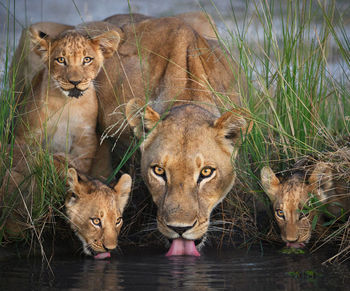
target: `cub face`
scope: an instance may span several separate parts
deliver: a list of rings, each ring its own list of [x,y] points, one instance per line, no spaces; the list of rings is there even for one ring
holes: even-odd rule
[[[141,146],[142,157],[141,168],[143,178],[158,208],[157,221],[159,231],[170,240],[180,238],[192,241],[201,239],[207,231],[212,210],[225,196],[233,185],[236,176],[234,166],[234,160],[236,156],[241,133],[246,131],[248,124],[238,111],[228,112],[219,118],[198,106],[192,105],[185,105],[172,108],[166,117],[160,119],[160,115],[149,106],[139,110],[140,102],[134,99],[127,104],[126,113],[129,123],[139,137],[142,133],[142,128],[149,132]],[[142,123],[135,112],[144,112]]]
[[[67,182],[69,186],[69,190],[65,204],[66,212],[70,226],[82,242],[83,248],[85,254],[95,256],[99,254],[108,252],[116,248],[118,238],[123,222],[122,215],[130,194],[132,180],[130,176],[125,174],[121,177],[115,187],[111,188],[97,180],[90,180],[85,176],[80,174],[73,168],[69,168],[67,175]]]
[[[327,198],[325,192],[332,187],[330,180],[331,173],[324,163],[319,163],[313,171],[308,180],[306,180],[305,175],[297,173],[289,177],[284,181],[280,181],[270,167],[264,167],[261,172],[261,181],[264,189],[273,204],[274,215],[281,231],[281,238],[288,246],[297,248],[304,247],[311,237],[312,231],[312,222],[316,210],[311,210],[306,216],[301,211],[308,202],[310,198],[309,194],[311,193],[316,195],[320,201],[326,202]]]
[[[32,27],[30,28],[31,38],[35,51],[42,59],[50,72],[50,76],[65,95],[72,97],[78,98],[84,94],[84,91],[93,86],[93,82],[103,65],[104,59],[113,55],[117,48],[120,40],[119,34],[115,31],[109,31],[92,38],[85,31],[73,30],[66,30],[54,38],[47,34]]]

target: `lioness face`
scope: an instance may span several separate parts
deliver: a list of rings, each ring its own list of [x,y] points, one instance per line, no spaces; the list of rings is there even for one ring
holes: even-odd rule
[[[213,209],[225,196],[231,188],[235,180],[235,172],[233,163],[237,152],[234,147],[240,135],[240,131],[245,130],[247,124],[241,116],[229,112],[218,119],[207,111],[197,106],[191,105],[186,105],[173,108],[168,115],[162,121],[156,112],[149,107],[145,108],[144,125],[146,129],[151,131],[141,146],[142,155],[141,166],[142,174],[154,201],[158,207],[157,221],[160,232],[170,239],[182,238],[191,241],[201,239],[208,229],[210,214]],[[130,108],[132,104],[128,102],[127,113]],[[128,119],[130,123],[136,125],[133,120]],[[135,128],[136,133],[140,130]]]
[[[324,190],[320,186],[323,184],[322,179],[326,169],[321,163],[320,165],[316,167],[308,180],[305,179],[305,175],[295,174],[281,182],[269,167],[263,167],[261,174],[261,178],[262,184],[272,203],[276,220],[280,228],[282,240],[287,243],[287,246],[297,248],[304,247],[311,237],[312,229],[312,221],[316,210],[310,210],[305,216],[302,211],[302,210],[309,201],[310,197],[310,193],[316,194],[319,199],[324,199]]]
[[[97,180],[88,180],[85,176],[78,174],[73,167],[68,170],[68,183],[70,187],[65,203],[66,211],[70,225],[73,230],[82,242],[84,253],[88,255],[92,255],[99,259],[98,255],[108,253],[117,247],[117,240],[123,223],[122,216],[123,211],[128,199],[131,188],[131,176],[124,174],[115,187],[111,188]]]
[[[93,86],[93,82],[103,65],[104,59],[111,56],[117,48],[120,39],[118,33],[114,31],[109,31],[94,38],[89,37],[86,33],[83,33],[76,30],[69,30],[65,31],[52,40],[49,35],[39,31],[31,30],[32,40],[35,43],[36,51],[44,60],[50,73],[51,78],[56,82],[57,87],[59,87],[66,96],[78,98],[83,95],[84,91]]]

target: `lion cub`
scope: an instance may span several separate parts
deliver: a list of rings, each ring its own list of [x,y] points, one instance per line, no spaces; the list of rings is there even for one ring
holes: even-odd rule
[[[102,259],[110,257],[110,251],[114,250],[117,246],[118,237],[123,223],[122,216],[125,207],[128,201],[132,184],[132,180],[129,174],[123,174],[114,187],[109,186],[97,179],[91,178],[75,169],[75,164],[67,159],[61,154],[55,154],[53,157],[53,164],[59,176],[66,180],[66,184],[68,187],[65,203],[65,210],[68,222],[71,228],[82,242],[83,246],[83,250],[85,254],[94,256],[97,259]]]
[[[15,140],[17,144],[27,144],[34,146],[45,145],[52,153],[65,152],[68,159],[74,161],[79,171],[89,173],[92,159],[94,157],[97,145],[96,127],[98,108],[98,104],[94,85],[94,81],[102,66],[105,58],[111,57],[118,47],[120,36],[114,31],[108,31],[92,38],[83,30],[73,29],[64,31],[52,38],[34,25],[29,28],[30,38],[35,52],[46,66],[32,79],[32,92],[24,101],[20,109],[20,116],[15,129]]]
[[[127,174],[122,175],[117,184],[112,188],[96,179],[91,179],[84,175],[79,173],[73,168],[69,168],[67,174],[67,183],[69,187],[68,193],[65,204],[66,212],[70,226],[81,241],[83,245],[83,249],[85,254],[94,256],[95,259],[102,259],[110,257],[110,251],[114,250],[117,246],[117,241],[123,222],[122,215],[130,194],[132,181],[131,177]]]
[[[338,216],[341,214],[341,208],[346,209],[350,209],[350,188],[336,179],[335,175],[329,165],[323,162],[317,162],[311,169],[311,174],[300,171],[295,173],[283,180],[279,180],[270,167],[264,167],[261,172],[261,182],[264,189],[273,204],[274,214],[280,228],[282,240],[287,243],[287,247],[298,248],[304,247],[311,237],[312,229],[312,222],[317,210],[312,204],[312,196],[322,204],[327,204],[328,211]],[[336,205],[328,204],[337,201]],[[307,208],[307,212],[302,210]]]

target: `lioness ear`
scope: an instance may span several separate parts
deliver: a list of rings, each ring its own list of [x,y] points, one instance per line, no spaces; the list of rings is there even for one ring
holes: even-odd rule
[[[112,56],[118,48],[120,41],[120,36],[118,32],[113,30],[104,33],[93,38],[92,41],[93,42],[99,45],[102,51],[105,58],[108,58]]]
[[[309,179],[310,188],[310,192],[314,192],[320,194],[319,191],[328,191],[332,189],[333,187],[332,171],[330,167],[324,162],[321,162],[317,163]],[[326,198],[321,196],[320,198]]]
[[[159,114],[155,111],[149,106],[145,106],[144,102],[141,99],[135,98],[129,101],[126,106],[125,112],[128,123],[133,130],[136,137],[140,138],[143,132],[151,130],[159,122],[160,118]]]
[[[132,180],[130,176],[131,175],[125,174],[123,175],[122,175],[118,182],[115,186],[114,189],[118,198],[118,206],[121,213],[122,213],[126,205],[129,198],[130,192],[131,190]]]
[[[235,144],[239,143],[241,139],[241,133],[246,133],[248,134],[251,130],[253,126],[253,122],[251,120],[249,123],[245,120],[248,116],[248,113],[242,110],[237,109],[233,109],[230,111],[225,113],[219,118],[214,122],[214,126],[218,131],[218,135],[232,141]]]
[[[30,37],[35,53],[45,60],[47,59],[47,57],[50,45],[51,39],[48,34],[34,27],[30,27],[29,29]]]
[[[276,196],[280,188],[280,182],[270,167],[265,166],[261,171],[261,182],[264,189],[272,203],[276,200]]]

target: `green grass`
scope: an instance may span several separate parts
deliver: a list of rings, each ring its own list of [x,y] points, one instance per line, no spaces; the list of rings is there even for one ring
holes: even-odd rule
[[[322,2],[300,0],[302,1],[247,1],[247,7],[253,4],[255,8],[253,15],[243,14],[243,21],[238,21],[238,16],[232,8],[232,17],[235,28],[225,26],[229,37],[220,39],[224,47],[232,50],[231,55],[244,69],[247,79],[249,96],[245,101],[245,105],[251,113],[255,123],[255,127],[242,146],[237,164],[240,168],[239,175],[238,192],[243,194],[237,195],[237,191],[230,194],[226,200],[233,220],[238,220],[242,224],[241,217],[248,217],[253,223],[248,231],[258,240],[281,240],[268,224],[262,233],[257,228],[256,214],[263,208],[272,222],[274,214],[270,213],[269,201],[262,191],[259,181],[260,169],[267,164],[275,170],[283,172],[291,168],[297,160],[306,155],[317,155],[326,161],[330,161],[324,153],[326,150],[335,151],[341,147],[336,141],[349,134],[350,101],[349,96],[349,80],[346,72],[349,70],[349,37],[345,28],[342,13],[336,9],[335,1],[326,5]],[[342,70],[337,77],[331,74],[329,60],[336,58],[342,66]],[[250,27],[259,27],[263,32],[261,39],[252,42],[248,33]],[[349,239],[343,230],[336,235],[327,238],[327,242],[341,240],[341,235],[345,235],[343,245],[349,244]],[[349,171],[349,157],[340,162]],[[350,225],[348,221],[337,226],[342,228]],[[281,15],[278,10],[285,11]],[[346,178],[350,181],[349,174]]]
[[[338,150],[337,138],[350,135],[350,81],[347,73],[350,68],[350,41],[343,19],[350,14],[345,10],[345,16],[338,10],[335,2],[313,1],[302,0],[296,1],[279,1],[247,0],[245,11],[238,16],[233,8],[229,16],[223,11],[216,10],[216,17],[223,20],[224,24],[229,22],[225,28],[225,38],[219,35],[220,44],[230,53],[226,57],[240,64],[247,82],[247,95],[244,99],[244,107],[250,111],[255,124],[251,133],[243,143],[237,162],[239,181],[214,218],[218,220],[234,221],[242,231],[246,243],[253,243],[261,240],[278,241],[279,237],[273,224],[269,223],[262,229],[258,229],[258,222],[256,216],[261,209],[273,222],[273,216],[270,212],[268,199],[263,192],[259,183],[260,169],[267,164],[277,171],[287,171],[298,159],[306,155],[322,155],[324,150]],[[63,203],[64,189],[62,183],[53,171],[49,154],[44,150],[33,153],[35,167],[33,173],[39,191],[32,193],[33,203],[29,210],[29,237],[35,236],[39,241],[42,228],[47,222],[47,218],[62,214],[60,209]],[[0,139],[2,145],[13,142],[13,123],[17,101],[9,77],[10,57],[13,53],[13,44],[9,43],[9,32],[6,33],[5,74],[1,82]],[[327,243],[342,241],[343,247],[338,250],[344,258],[349,252],[342,253],[350,239],[346,236],[345,241],[340,239],[346,232],[346,222],[339,227],[340,231],[326,238]],[[5,159],[5,148],[1,147],[1,154],[0,182],[4,176],[6,168],[11,168],[11,154]],[[116,174],[137,149],[138,144],[129,148],[120,165],[115,170]],[[330,73],[330,63],[331,59],[336,59],[341,70],[336,77]],[[259,39],[250,34],[258,28],[263,32]],[[214,0],[211,5],[216,9]],[[0,240],[5,241],[1,233]]]

